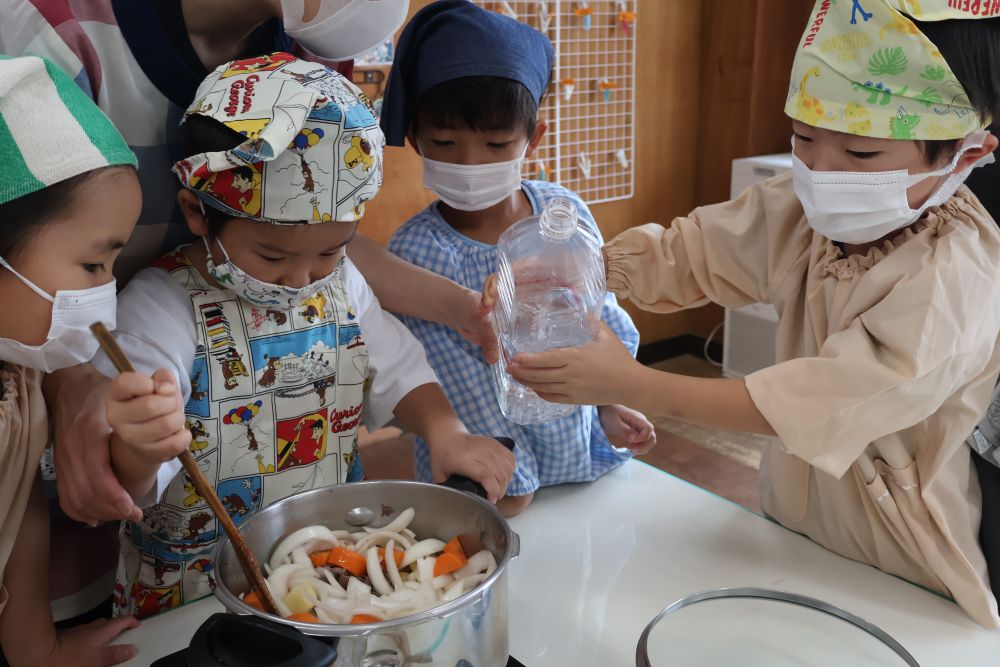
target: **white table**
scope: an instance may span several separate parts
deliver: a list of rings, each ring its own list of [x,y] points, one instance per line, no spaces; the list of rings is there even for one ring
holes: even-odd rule
[[[905,646],[924,667],[995,667],[1000,664],[1000,634],[986,631],[969,620],[954,603],[867,566],[846,560],[791,532],[732,503],[642,463],[631,462],[595,483],[542,490],[526,512],[510,522],[521,538],[521,556],[510,565],[510,654],[529,667],[599,667],[633,665],[637,640],[643,628],[663,606],[689,594],[711,588],[755,586],[789,591],[822,599],[878,625]],[[140,656],[127,665],[146,665],[185,646],[202,620],[223,608],[212,598],[150,620],[120,640],[140,645]]]

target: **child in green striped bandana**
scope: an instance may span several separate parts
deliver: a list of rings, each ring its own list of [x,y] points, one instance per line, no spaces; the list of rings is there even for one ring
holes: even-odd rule
[[[48,438],[48,419],[41,388],[42,374],[90,360],[97,346],[87,327],[96,320],[115,325],[116,291],[111,266],[133,230],[142,203],[134,155],[107,118],[68,77],[49,62],[36,57],[0,58],[0,305],[0,543],[0,664],[15,667],[98,666],[118,664],[134,656],[135,647],[105,645],[124,630],[138,625],[133,617],[98,622],[59,634],[54,627],[49,600],[49,542],[48,509],[40,487],[39,462]]]

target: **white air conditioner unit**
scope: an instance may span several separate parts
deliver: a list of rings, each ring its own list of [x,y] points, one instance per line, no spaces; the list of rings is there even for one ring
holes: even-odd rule
[[[752,304],[738,309],[726,309],[725,314],[723,358],[723,374],[727,377],[741,377],[771,365],[775,364],[775,339],[778,317],[774,307],[764,304]],[[791,154],[779,154],[737,159],[732,162],[731,197],[735,198],[746,188],[756,182],[770,178],[791,169]]]

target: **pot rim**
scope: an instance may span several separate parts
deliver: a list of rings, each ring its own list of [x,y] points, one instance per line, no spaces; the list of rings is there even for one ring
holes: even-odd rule
[[[416,488],[433,488],[437,492],[444,492],[472,500],[499,519],[504,531],[506,547],[493,573],[473,589],[451,601],[421,612],[381,622],[361,624],[316,624],[293,621],[257,609],[245,603],[217,575],[214,595],[228,611],[242,615],[252,615],[295,628],[306,635],[330,637],[363,636],[448,617],[479,600],[484,592],[495,584],[504,575],[508,562],[519,555],[520,539],[494,505],[482,498],[444,486],[409,480],[374,480],[349,483],[351,487],[392,485]],[[331,487],[323,487],[290,496],[259,511],[242,524],[239,529],[251,524],[268,511],[310,494],[317,494],[327,491]],[[214,568],[221,555],[222,551],[230,542],[228,536],[223,534],[217,542],[210,555]]]

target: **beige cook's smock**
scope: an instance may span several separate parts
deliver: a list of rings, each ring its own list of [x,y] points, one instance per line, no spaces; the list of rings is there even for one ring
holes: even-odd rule
[[[31,488],[38,474],[41,455],[47,441],[48,419],[41,388],[42,373],[37,371],[0,362],[0,448],[0,583],[19,531]],[[6,605],[8,598],[6,589],[0,585],[0,615]]]
[[[989,587],[986,563],[978,542],[982,498],[965,440],[987,408],[1000,368],[1000,231],[972,193],[964,186],[943,206],[930,209],[920,221],[866,254],[846,257],[828,238],[811,231],[787,173],[751,187],[735,200],[697,209],[666,228],[655,223],[625,231],[607,245],[609,289],[649,311],[670,312],[714,302],[732,309],[756,302],[773,304],[779,313],[775,365],[745,377],[750,397],[781,439],[764,453],[759,481],[763,509],[780,522],[838,553],[952,596],[975,621],[989,628],[1000,627],[996,601]]]

